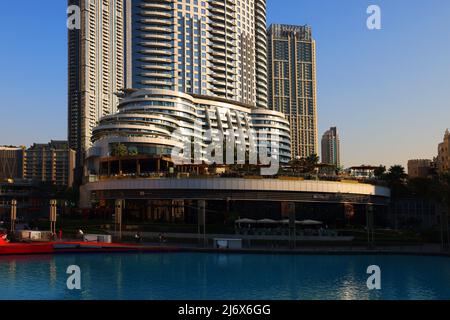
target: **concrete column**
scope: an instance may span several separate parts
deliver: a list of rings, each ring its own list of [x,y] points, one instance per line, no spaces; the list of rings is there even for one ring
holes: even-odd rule
[[[366,207],[366,222],[367,236],[368,246],[369,248],[373,248],[374,244],[374,209],[372,204],[367,204]]]
[[[141,174],[141,170],[140,161],[138,160],[136,160],[136,167],[137,175],[139,176]]]
[[[207,246],[206,231],[206,201],[204,200],[198,200],[198,228],[198,235],[199,243],[201,243],[201,239],[203,236],[203,246]],[[200,234],[203,233],[203,235]]]

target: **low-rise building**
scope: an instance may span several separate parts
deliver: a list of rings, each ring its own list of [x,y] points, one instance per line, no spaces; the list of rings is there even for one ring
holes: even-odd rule
[[[25,147],[4,146],[0,146],[0,181],[3,181],[11,179],[21,179],[24,177],[25,159]]]
[[[409,178],[425,178],[429,177],[432,173],[433,165],[433,161],[429,159],[415,159],[413,160],[409,160],[408,163],[408,174]]]
[[[35,144],[26,150],[26,159],[25,178],[37,182],[49,183],[57,186],[66,187],[71,187],[73,183],[75,162],[75,151],[69,148],[67,141],[52,141],[46,144]]]
[[[376,177],[375,175],[375,171],[380,167],[378,166],[362,165],[360,166],[354,166],[347,169],[346,171],[349,176],[353,178],[360,179],[372,179]]]

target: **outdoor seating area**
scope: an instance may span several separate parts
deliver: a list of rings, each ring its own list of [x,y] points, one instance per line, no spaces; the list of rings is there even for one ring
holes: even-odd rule
[[[279,220],[264,219],[258,220],[243,218],[235,221],[235,233],[239,235],[268,236],[290,236],[289,224],[289,219]],[[322,222],[313,220],[305,220],[301,221],[295,221],[295,234],[299,237],[305,236],[306,237],[338,237],[339,235],[337,230],[329,230],[327,226],[324,227]]]

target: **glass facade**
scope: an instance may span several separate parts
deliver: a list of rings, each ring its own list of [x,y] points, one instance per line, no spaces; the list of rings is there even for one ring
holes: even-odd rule
[[[127,87],[137,89],[157,89],[172,90],[190,94],[225,98],[231,101],[235,101],[262,108],[267,108],[267,79],[266,22],[265,0],[207,0],[203,1],[191,0],[132,0],[127,7],[127,82]]]

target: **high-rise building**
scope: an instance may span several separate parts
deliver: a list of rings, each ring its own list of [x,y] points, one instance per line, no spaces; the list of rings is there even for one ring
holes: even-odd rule
[[[75,151],[69,148],[67,141],[52,141],[47,144],[35,144],[26,150],[26,159],[25,178],[37,182],[43,182],[52,184],[63,187],[71,187],[74,180],[75,156]]]
[[[448,129],[447,129],[445,133],[443,142],[439,144],[438,149],[437,165],[437,169],[439,173],[449,172],[450,170],[450,133]]]
[[[315,42],[312,36],[311,26],[299,26],[281,25],[275,24],[268,29],[268,68],[269,84],[268,89],[269,108],[284,113],[290,123],[291,128],[292,158],[299,158],[306,157],[312,154],[318,154],[317,102],[316,73],[316,61]]]
[[[330,130],[326,131],[323,136],[321,141],[322,153],[322,163],[327,164],[334,165],[338,167],[340,166],[340,140],[337,128],[335,127],[331,127]]]
[[[126,40],[126,86],[117,113],[103,118],[93,132],[92,140],[94,144],[87,155],[85,176],[111,173],[114,168],[105,169],[106,159],[113,155],[121,154],[120,159],[139,156],[142,160],[138,172],[153,170],[148,163],[163,156],[169,164],[172,150],[193,139],[198,141],[199,156],[195,161],[207,161],[207,133],[212,133],[215,138],[226,137],[236,139],[236,146],[250,155],[254,149],[263,150],[267,147],[272,158],[285,165],[291,158],[289,125],[282,113],[267,109],[267,80],[266,23],[265,0],[144,0],[126,0],[125,10]],[[157,172],[161,169],[159,161],[155,167]],[[124,172],[122,167],[116,172]],[[122,150],[117,152],[118,144]]]
[[[126,84],[127,88],[140,89],[160,89],[204,96],[222,98],[254,107],[267,108],[266,0],[126,0]]]
[[[68,6],[74,5],[79,7],[81,12],[81,29],[69,30],[68,37],[68,57],[69,61],[68,74],[68,135],[70,148],[77,150],[77,166],[82,166],[83,159],[85,152],[91,145],[91,139],[92,131],[101,117],[115,112],[119,101],[115,94],[124,88],[124,15],[123,0],[68,0]]]
[[[0,146],[0,180],[17,179],[22,179],[24,175],[25,161],[25,152],[24,148],[20,147],[6,146]]]

